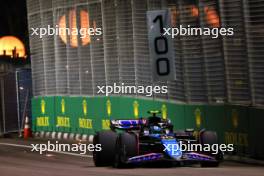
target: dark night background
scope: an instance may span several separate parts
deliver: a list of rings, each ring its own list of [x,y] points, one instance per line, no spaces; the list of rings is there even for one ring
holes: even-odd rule
[[[26,48],[26,54],[29,55],[29,41],[28,36],[27,17],[26,0],[1,0],[0,3],[0,19],[1,23],[0,28],[0,37],[8,35],[10,35],[18,37],[24,44]]]

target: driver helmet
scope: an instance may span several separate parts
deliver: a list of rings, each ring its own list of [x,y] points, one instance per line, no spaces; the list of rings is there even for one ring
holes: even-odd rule
[[[156,134],[159,133],[157,134],[161,133],[162,130],[160,126],[154,125],[155,126],[151,126],[150,129],[152,133]]]

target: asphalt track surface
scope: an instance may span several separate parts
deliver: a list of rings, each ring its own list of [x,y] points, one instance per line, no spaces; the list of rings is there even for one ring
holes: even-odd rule
[[[198,165],[196,165],[185,167],[172,167],[164,168],[146,167],[123,169],[117,169],[110,167],[102,167],[98,168],[94,166],[92,159],[90,155],[82,156],[65,153],[46,153],[42,155],[35,152],[31,152],[30,146],[30,143],[38,143],[38,141],[29,141],[25,142],[17,139],[0,139],[0,176],[133,176],[137,175],[142,176],[197,176],[258,176],[264,176],[264,167],[251,165],[241,164],[230,162],[224,162],[219,168],[202,168]]]

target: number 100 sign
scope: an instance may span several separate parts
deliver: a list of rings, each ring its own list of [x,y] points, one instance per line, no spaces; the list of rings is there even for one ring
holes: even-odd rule
[[[170,12],[167,10],[157,10],[153,11],[147,11],[148,29],[149,46],[150,52],[150,60],[151,58],[153,77],[154,81],[162,81],[175,80],[176,75],[175,72],[174,59],[174,55],[172,41],[171,37],[166,35],[163,35],[164,31],[163,27],[164,28],[170,28]]]

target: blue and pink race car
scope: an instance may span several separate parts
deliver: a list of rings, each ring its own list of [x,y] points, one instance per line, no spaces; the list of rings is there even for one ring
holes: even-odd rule
[[[199,132],[198,137],[195,137],[193,130],[189,129],[182,131],[174,131],[172,123],[169,119],[163,119],[157,116],[161,112],[157,111],[150,111],[151,116],[147,118],[143,118],[130,120],[111,120],[111,130],[97,132],[94,138],[94,144],[101,144],[102,150],[93,152],[93,159],[96,166],[113,166],[118,168],[133,165],[143,164],[145,163],[163,161],[168,161],[172,163],[185,164],[199,163],[204,167],[217,167],[223,158],[223,153],[220,151],[215,152],[211,151],[203,151],[203,147],[218,144],[218,141],[216,132],[203,130]],[[192,145],[196,145],[196,151],[190,150],[188,147]]]

